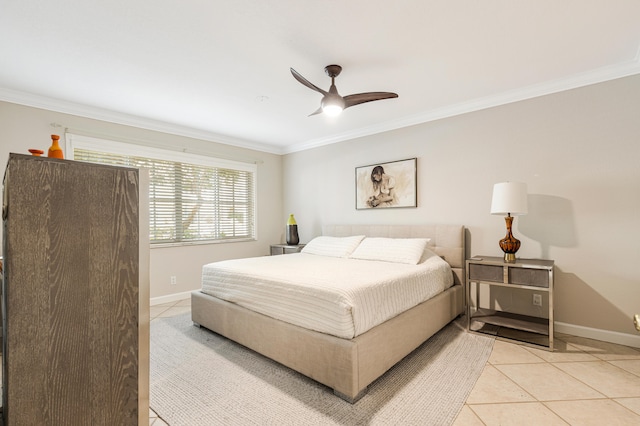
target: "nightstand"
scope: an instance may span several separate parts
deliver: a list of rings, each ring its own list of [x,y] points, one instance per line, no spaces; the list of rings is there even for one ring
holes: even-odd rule
[[[502,338],[520,341],[531,346],[540,347],[553,351],[553,324],[554,320],[553,309],[553,274],[554,264],[553,260],[529,259],[518,259],[513,263],[504,262],[503,257],[481,256],[476,256],[466,261],[467,291],[467,327],[469,331],[494,335]],[[543,306],[542,297],[546,293],[548,301],[548,315],[526,315],[508,312],[501,310],[495,300],[490,300],[489,307],[482,307],[480,287],[488,287],[490,291],[495,288],[502,288],[502,294],[507,295],[512,292],[508,297],[512,300],[519,296],[521,300],[527,290],[532,293],[534,305],[539,301],[539,306]]]
[[[306,244],[291,245],[283,244],[272,244],[270,247],[270,255],[279,255],[295,253],[300,252]]]

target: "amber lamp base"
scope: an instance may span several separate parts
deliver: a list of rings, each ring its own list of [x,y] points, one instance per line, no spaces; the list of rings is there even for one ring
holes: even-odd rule
[[[507,230],[507,233],[505,237],[499,241],[499,245],[504,253],[504,261],[508,263],[514,263],[516,260],[515,252],[516,253],[520,247],[520,241],[513,236],[512,231],[512,225],[513,217],[509,214],[505,218]]]

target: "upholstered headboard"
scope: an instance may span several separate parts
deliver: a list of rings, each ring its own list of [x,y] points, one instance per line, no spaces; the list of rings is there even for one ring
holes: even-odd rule
[[[450,264],[454,274],[455,284],[465,284],[465,233],[464,226],[458,225],[449,225],[431,224],[429,225],[324,225],[322,229],[323,235],[341,237],[355,235],[365,235],[371,237],[404,238],[430,238],[428,247]]]

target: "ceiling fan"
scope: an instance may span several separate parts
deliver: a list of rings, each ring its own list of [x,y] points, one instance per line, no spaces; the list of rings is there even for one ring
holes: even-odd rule
[[[368,102],[398,97],[397,93],[385,92],[371,92],[348,95],[343,97],[339,94],[335,85],[335,78],[340,74],[342,67],[338,65],[329,65],[324,68],[326,73],[331,79],[331,85],[328,91],[321,89],[310,82],[292,68],[290,69],[292,74],[295,79],[307,87],[320,93],[323,94],[320,108],[308,116],[324,113],[331,116],[339,115],[345,109],[352,106]]]

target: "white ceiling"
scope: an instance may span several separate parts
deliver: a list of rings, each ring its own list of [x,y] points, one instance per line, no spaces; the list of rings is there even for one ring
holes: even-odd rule
[[[2,0],[0,19],[0,99],[33,106],[276,153],[286,153],[607,80],[640,73],[640,0],[399,0],[266,0]],[[321,95],[296,82],[288,70],[291,66],[317,86],[328,89],[331,80],[324,74],[324,66],[335,63],[344,67],[335,84],[342,95],[373,91],[398,92],[399,98],[367,103],[349,108],[340,117],[306,116],[319,107]]]

